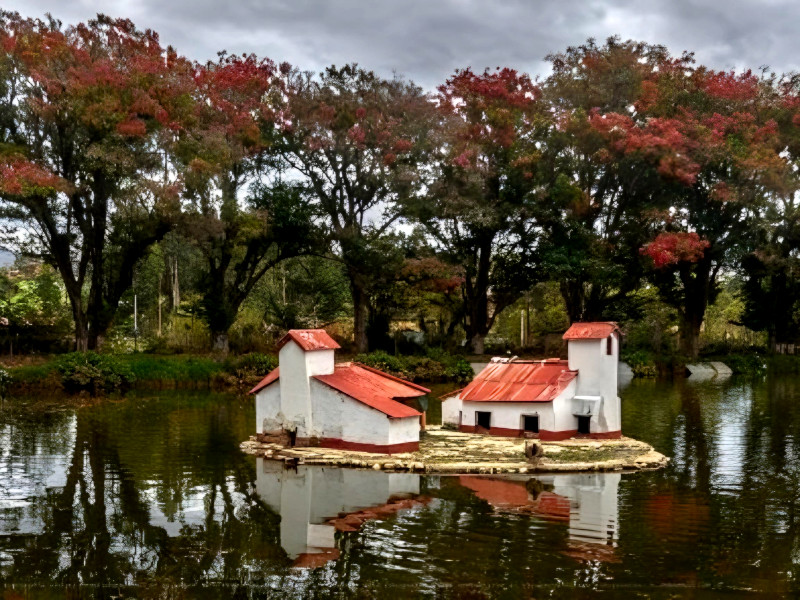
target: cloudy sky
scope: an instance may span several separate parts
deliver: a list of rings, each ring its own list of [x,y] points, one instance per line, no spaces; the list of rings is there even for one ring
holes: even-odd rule
[[[98,12],[132,18],[140,28],[152,28],[159,32],[163,43],[175,46],[182,53],[198,60],[212,59],[221,48],[235,53],[252,52],[316,72],[326,65],[357,62],[386,76],[396,71],[431,90],[457,68],[509,66],[537,75],[547,74],[544,56],[593,37],[602,40],[612,34],[667,45],[673,53],[692,49],[700,62],[718,69],[757,69],[765,64],[778,71],[800,69],[800,45],[796,29],[800,19],[800,2],[781,0],[527,0],[233,0],[69,0],[4,0],[1,7],[37,17],[49,12],[66,23],[86,20]]]

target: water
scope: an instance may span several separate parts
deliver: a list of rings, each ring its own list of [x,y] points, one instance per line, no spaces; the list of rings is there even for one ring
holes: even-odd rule
[[[674,382],[633,381],[622,392],[624,433],[647,441],[674,459],[667,470],[635,474],[592,474],[505,478],[428,476],[302,467],[293,472],[242,454],[237,445],[250,434],[255,416],[251,399],[195,392],[162,392],[82,407],[41,399],[7,402],[0,412],[0,584],[5,598],[220,598],[445,598],[581,598],[770,597],[798,595],[800,570],[800,379],[782,377],[762,381]]]

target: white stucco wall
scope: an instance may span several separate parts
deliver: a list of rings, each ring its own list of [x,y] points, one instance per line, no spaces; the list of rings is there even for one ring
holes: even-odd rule
[[[612,336],[612,355],[606,353],[606,339],[568,340],[568,353],[569,369],[578,369],[579,373],[576,395],[583,396],[601,396],[603,400],[599,408],[599,413],[591,418],[591,432],[619,431],[621,427],[621,415],[617,384],[618,372],[619,336],[615,332]]]
[[[420,421],[420,417],[406,417],[402,418],[396,418],[388,419],[389,423],[389,444],[395,444],[406,443],[419,441]]]
[[[570,402],[575,393],[576,383],[573,379],[555,400],[551,402],[479,402],[461,401],[458,396],[445,399],[442,404],[442,416],[443,422],[458,426],[459,410],[463,413],[461,424],[467,426],[476,426],[475,411],[492,412],[491,427],[519,430],[523,428],[523,415],[539,415],[539,430],[552,431],[574,430],[577,426],[575,418],[572,414]]]
[[[278,430],[284,427],[284,420],[281,410],[281,401],[280,386],[279,382],[273,382],[265,388],[259,391],[255,396],[256,412],[256,432],[261,433]]]
[[[311,405],[310,378],[314,375],[333,373],[334,367],[334,350],[319,350],[306,352],[294,341],[290,340],[283,346],[279,352],[281,400],[281,407],[285,420],[285,427],[290,430],[296,429],[298,437],[311,437],[313,428],[313,423]]]
[[[311,436],[321,438],[331,438],[360,443],[383,445],[414,442],[419,441],[419,417],[390,419],[383,413],[349,397],[318,381],[312,379],[310,384],[312,409],[315,416]]]
[[[447,398],[442,401],[442,424],[446,424],[455,426],[459,426],[459,413],[462,409],[462,402],[459,395],[454,395]]]

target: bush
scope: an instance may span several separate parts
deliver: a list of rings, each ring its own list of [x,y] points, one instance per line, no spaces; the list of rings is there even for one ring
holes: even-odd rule
[[[257,376],[262,377],[273,370],[278,366],[278,360],[276,356],[262,353],[253,352],[234,359],[229,359],[225,364],[225,371],[241,379],[244,379],[253,376]]]
[[[450,354],[439,349],[428,349],[426,357],[412,356],[399,357],[390,355],[383,351],[378,351],[367,354],[361,354],[355,357],[355,361],[368,366],[385,371],[393,375],[415,381],[445,381],[468,382],[473,378],[474,372],[469,362],[463,357]]]
[[[64,387],[69,392],[87,391],[93,395],[118,391],[128,388],[136,379],[134,374],[129,365],[117,357],[110,355],[105,355],[91,352],[74,352],[61,356],[57,362],[57,369],[61,376]]]
[[[748,354],[733,354],[725,356],[721,360],[736,374],[760,374],[766,371],[768,364],[764,357],[754,353]],[[784,357],[774,356],[769,363],[769,368],[774,370],[779,373],[797,373],[800,369],[800,362],[793,357]],[[779,359],[795,359],[789,361],[783,362]]]
[[[635,377],[656,377],[658,373],[656,362],[651,352],[640,349],[631,351],[623,351],[622,360],[628,364],[631,368]]]

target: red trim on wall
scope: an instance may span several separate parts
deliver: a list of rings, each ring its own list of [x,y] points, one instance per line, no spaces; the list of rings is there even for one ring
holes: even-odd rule
[[[609,432],[593,432],[587,435],[575,436],[579,438],[600,439],[618,439],[622,437],[621,431],[613,431]]]
[[[321,438],[319,441],[319,446],[333,449],[386,454],[415,452],[419,450],[419,441],[383,445],[362,443],[333,438]]]
[[[543,441],[560,441],[564,440],[569,439],[577,435],[577,430],[553,431],[540,430],[539,438]]]
[[[483,428],[466,425],[461,425],[458,429],[462,432],[507,437],[524,437],[536,439],[537,438],[543,441],[561,441],[572,438],[581,439],[617,439],[621,438],[621,431],[605,432],[596,432],[585,435],[578,435],[577,430],[554,431],[540,430],[538,436],[522,430],[492,427],[488,430]]]

